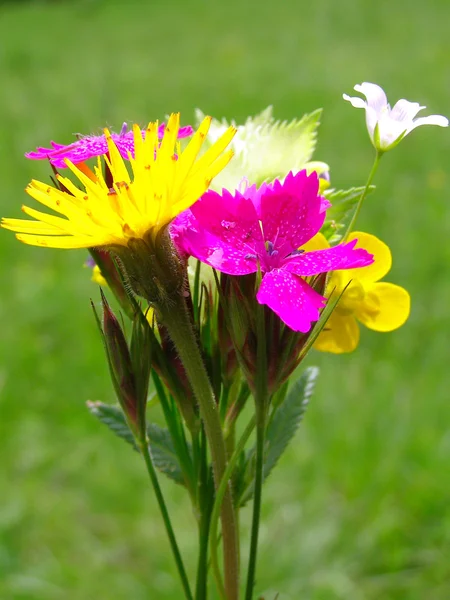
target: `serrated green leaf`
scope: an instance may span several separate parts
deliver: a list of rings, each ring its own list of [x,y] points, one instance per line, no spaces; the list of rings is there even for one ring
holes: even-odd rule
[[[331,203],[331,207],[327,210],[327,214],[325,222],[321,230],[321,232],[331,244],[337,243],[342,237],[344,228],[350,221],[359,199],[365,188],[364,186],[342,190],[328,189],[322,194]],[[368,194],[375,190],[375,186],[371,185],[368,190]]]
[[[152,458],[156,467],[171,479],[177,483],[183,485],[185,484],[182,472],[169,431],[154,424],[150,423],[147,427],[147,431],[150,442],[150,447]]]
[[[128,425],[124,414],[120,406],[110,405],[100,402],[87,402],[88,409],[99,421],[105,425],[114,433],[119,437],[123,439],[127,442],[138,452],[138,448],[133,435]]]
[[[264,479],[266,479],[293,438],[302,418],[313,392],[319,371],[318,367],[308,367],[290,388],[284,400],[275,411],[267,427],[266,436],[264,470]],[[256,450],[254,446],[247,454],[245,463],[246,475],[246,486],[240,497],[241,506],[250,500],[253,494],[254,484],[254,465]]]
[[[184,485],[184,480],[181,468],[168,430],[160,427],[154,423],[147,426],[147,431],[150,442],[150,449],[153,461],[156,468],[178,484]],[[123,412],[119,406],[110,405],[100,402],[88,402],[87,405],[90,412],[101,422],[119,437],[123,439],[127,442],[138,452],[139,450],[136,444],[132,433],[128,426]]]
[[[256,116],[248,118],[244,125],[238,125],[234,122],[229,123],[225,120],[220,121],[213,119],[205,146],[214,143],[226,130],[231,124],[237,127],[237,132],[230,146],[234,151],[235,155],[229,165],[214,179],[211,188],[219,191],[223,188],[233,190],[238,188],[244,176],[251,184],[255,183],[259,186],[262,182],[285,177],[289,171],[298,172],[310,161],[316,145],[317,131],[322,113],[321,109],[305,115],[300,120],[296,119],[290,122],[274,120],[272,113],[272,107],[270,106]],[[204,116],[202,112],[197,109],[196,116],[199,123]]]

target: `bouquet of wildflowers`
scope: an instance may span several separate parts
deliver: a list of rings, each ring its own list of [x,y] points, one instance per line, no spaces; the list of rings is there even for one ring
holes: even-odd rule
[[[375,160],[366,185],[346,190],[332,188],[328,164],[312,160],[321,112],[316,111],[290,123],[274,121],[271,108],[237,126],[198,114],[197,128],[181,127],[179,114],[172,114],[164,126],[152,121],[145,130],[123,126],[121,133],[82,137],[68,146],[55,143],[27,154],[28,158],[48,160],[53,170],[52,184],[33,180],[25,191],[50,211],[22,208],[31,219],[3,218],[1,227],[14,231],[22,243],[49,248],[87,248],[94,280],[101,285],[101,309],[92,302],[118,403],[89,402],[90,412],[142,455],[159,506],[185,599],[206,600],[213,585],[222,600],[252,599],[254,591],[263,483],[293,437],[313,391],[318,369],[301,365],[311,349],[333,353],[352,352],[359,344],[359,323],[377,331],[388,332],[400,327],[409,316],[410,300],[406,289],[382,280],[392,266],[389,247],[372,234],[354,230],[382,156],[413,129],[422,124],[449,125],[442,115],[413,119],[422,107],[402,99],[391,109],[382,88],[368,82],[354,88],[367,98],[343,96],[354,106],[365,109],[367,126],[375,151]],[[183,486],[199,527],[197,573],[187,573],[159,481],[160,474]],[[252,503],[251,539],[241,544],[238,513],[242,507]],[[167,427],[152,422],[153,406],[160,405]],[[247,572],[241,575],[241,555],[248,552]]]

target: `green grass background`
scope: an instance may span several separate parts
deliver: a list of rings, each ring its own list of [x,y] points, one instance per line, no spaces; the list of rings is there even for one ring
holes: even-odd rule
[[[47,165],[24,160],[23,153],[51,140],[69,142],[74,132],[92,133],[107,124],[118,130],[123,121],[144,122],[181,109],[184,123],[191,122],[195,106],[214,115],[241,120],[273,103],[278,118],[290,119],[321,106],[325,109],[316,158],[330,163],[333,182],[338,187],[364,184],[372,156],[362,114],[340,98],[364,79],[382,84],[393,101],[403,96],[427,105],[432,113],[450,114],[450,94],[448,26],[450,11],[447,0],[374,2],[349,0],[302,2],[166,0],[90,1],[0,3],[0,214],[18,217],[28,179],[48,177]],[[378,235],[391,246],[395,263],[388,279],[409,288],[414,305],[406,327],[390,335],[365,331],[357,354],[346,356],[315,355],[309,360],[322,368],[320,384],[300,432],[266,486],[257,591],[278,590],[295,600],[447,600],[450,596],[450,477],[449,328],[450,284],[449,130],[426,128],[416,131],[382,161],[377,193],[368,199],[359,226]],[[139,457],[91,418],[84,407],[86,399],[112,400],[112,390],[88,299],[99,294],[83,267],[85,252],[35,249],[19,244],[8,231],[0,234],[1,261],[0,344],[0,596],[3,600],[180,599],[181,595],[156,507]],[[196,533],[183,491],[163,482],[189,567],[195,564]],[[249,510],[243,512],[243,530],[248,533]]]

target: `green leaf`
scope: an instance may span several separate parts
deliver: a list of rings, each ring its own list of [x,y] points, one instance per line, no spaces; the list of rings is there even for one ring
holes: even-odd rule
[[[156,468],[178,484],[185,484],[181,468],[168,430],[154,424],[147,425],[147,432],[150,442],[150,450],[153,461]],[[119,406],[110,405],[100,402],[88,402],[87,405],[90,412],[101,422],[119,437],[123,439],[127,442],[138,452],[139,450],[136,444],[132,433],[128,426],[123,412]]]
[[[163,473],[178,484],[184,485],[184,478],[182,472],[169,431],[154,424],[150,423],[147,427],[147,431],[150,442],[150,448],[153,461],[156,467]]]
[[[290,388],[284,400],[275,411],[269,422],[266,433],[264,472],[264,479],[266,479],[278,461],[292,439],[301,421],[313,392],[319,371],[318,367],[308,367]],[[247,454],[245,463],[246,473],[245,481],[246,485],[240,496],[240,505],[242,506],[252,498],[254,487],[254,462],[257,448],[253,447]]]
[[[349,188],[348,190],[342,190],[328,189],[322,195],[331,203],[331,207],[327,210],[327,214],[325,222],[321,230],[321,232],[331,244],[337,243],[342,237],[341,230],[345,231],[345,227],[350,221],[359,199],[365,188],[365,186]],[[368,193],[370,193],[376,188],[373,185],[368,188]]]
[[[243,177],[247,178],[250,184],[255,183],[259,186],[262,182],[285,177],[289,171],[297,172],[306,167],[312,156],[316,145],[317,131],[322,113],[321,109],[305,115],[300,120],[296,119],[290,122],[275,120],[272,114],[272,107],[270,106],[256,116],[248,118],[244,125],[237,125],[233,120],[230,124],[225,120],[220,121],[213,119],[209,132],[206,145],[211,145],[222,135],[231,124],[237,127],[237,132],[230,146],[234,151],[235,155],[229,165],[213,180],[212,188],[220,191],[224,188],[231,190],[237,189]],[[195,114],[199,123],[205,115],[198,109]]]
[[[123,439],[127,442],[138,452],[138,448],[133,435],[127,423],[126,418],[120,406],[110,405],[100,402],[93,402],[89,401],[87,404],[88,409],[99,421],[105,425],[114,433],[119,437]]]

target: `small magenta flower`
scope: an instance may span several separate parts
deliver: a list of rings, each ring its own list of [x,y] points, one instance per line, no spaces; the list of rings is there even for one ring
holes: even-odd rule
[[[52,165],[58,169],[67,168],[66,159],[69,159],[72,163],[76,164],[97,156],[108,153],[108,143],[105,135],[91,136],[83,136],[71,144],[67,145],[59,144],[55,142],[51,142],[51,148],[39,147],[35,151],[25,154],[26,158],[40,160],[44,159],[49,160]],[[111,139],[115,144],[122,158],[127,160],[130,154],[134,159],[134,137],[133,130],[128,130],[127,123],[124,123],[119,134],[115,133],[111,133]],[[190,126],[180,127],[178,134],[178,140],[192,135],[194,129]],[[158,128],[158,138],[163,139],[165,130],[165,123]],[[142,130],[142,137],[145,138],[145,130]]]
[[[263,184],[259,189],[254,185],[241,192],[237,191],[233,194],[223,189],[222,195],[210,190],[185,213],[179,216],[172,225],[172,237],[180,249],[224,273],[232,275],[244,275],[261,271],[262,279],[256,298],[259,303],[267,305],[294,331],[309,332],[312,322],[318,320],[326,299],[311,288],[304,278],[340,269],[347,269],[369,265],[373,260],[372,256],[363,249],[354,249],[357,240],[320,251],[305,252],[297,250],[315,235],[323,225],[329,203],[318,195],[319,181],[315,172],[308,176],[305,170],[294,175],[290,172],[283,182],[276,180],[270,184]]]
[[[351,103],[353,107],[366,109],[366,122],[370,138],[376,149],[380,152],[384,152],[393,148],[407,135],[414,129],[422,125],[436,125],[447,128],[449,121],[444,116],[436,115],[415,119],[417,113],[426,107],[414,102],[410,102],[404,99],[399,100],[391,110],[385,93],[381,87],[372,83],[365,82],[354,86],[355,90],[366,97],[366,101],[359,97],[353,97],[343,94],[343,98]]]

